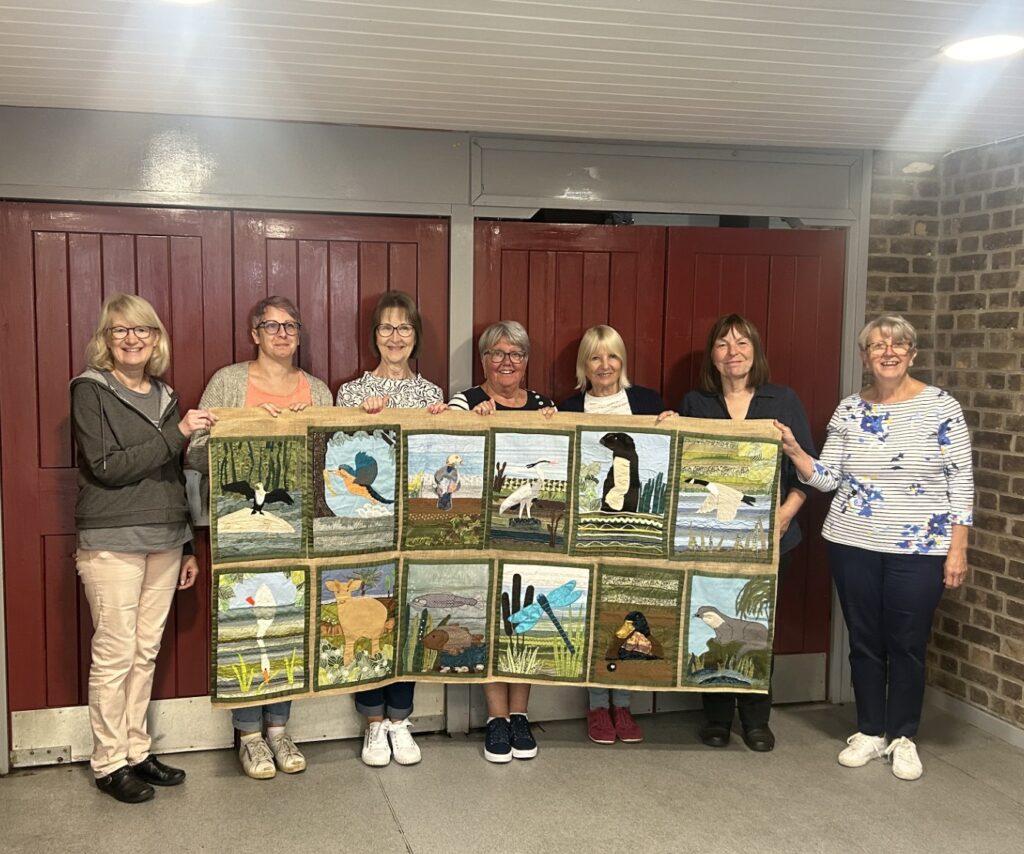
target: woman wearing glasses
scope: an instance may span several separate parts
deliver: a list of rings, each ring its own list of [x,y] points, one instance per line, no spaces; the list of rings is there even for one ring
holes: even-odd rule
[[[556,410],[552,401],[538,392],[521,387],[529,360],[530,344],[526,329],[517,321],[500,321],[489,326],[480,337],[478,344],[484,375],[484,383],[454,395],[448,403],[449,408],[487,415],[500,410],[540,411],[550,417]],[[484,755],[487,760],[496,763],[506,763],[513,759],[531,759],[538,753],[528,718],[528,704],[531,686],[527,684],[497,684],[483,685],[488,711]]]
[[[138,803],[154,797],[154,786],[174,786],[184,781],[185,772],[165,765],[152,753],[146,720],[157,655],[175,590],[192,587],[199,569],[191,551],[191,537],[180,454],[194,430],[208,427],[217,419],[205,409],[190,410],[179,420],[177,394],[158,378],[170,367],[170,343],[165,329],[149,302],[134,295],[116,295],[107,299],[86,352],[88,368],[71,382],[71,417],[78,454],[77,543],[76,564],[91,611],[94,626],[89,682],[89,714],[94,740],[91,765],[98,788],[121,802]]]
[[[924,692],[926,649],[934,614],[945,587],[959,588],[967,571],[968,526],[972,525],[973,491],[971,441],[961,408],[953,396],[908,375],[917,353],[915,328],[900,316],[884,316],[867,324],[858,337],[861,359],[872,380],[862,391],[841,401],[828,425],[825,445],[818,461],[805,451],[783,424],[783,448],[803,481],[822,491],[836,491],[821,533],[829,543],[830,565],[849,633],[851,670],[859,726],[837,758],[841,766],[859,767],[888,754],[896,778],[914,781],[923,771],[913,739],[918,729]]]
[[[381,295],[374,312],[370,330],[370,348],[379,361],[375,369],[340,387],[337,397],[337,406],[358,407],[370,414],[377,414],[388,408],[423,409],[433,412],[444,410],[441,388],[411,370],[409,360],[417,357],[422,333],[422,321],[414,301],[405,292],[393,291]],[[382,687],[358,692],[354,695],[356,708],[367,720],[361,757],[366,766],[386,767],[393,757],[399,765],[412,765],[421,761],[421,753],[410,732],[415,683],[401,682]]]
[[[222,407],[260,407],[276,418],[283,410],[300,411],[308,406],[330,406],[334,401],[326,384],[294,365],[302,324],[298,310],[289,299],[279,296],[270,296],[256,303],[249,314],[249,332],[257,349],[257,360],[238,363],[221,369],[214,374],[202,395],[200,406],[207,409]],[[239,735],[239,755],[242,768],[249,777],[256,779],[274,778],[277,768],[286,773],[298,773],[306,768],[306,760],[285,730],[290,715],[291,701],[280,701],[259,706],[235,709],[232,714],[233,724]],[[188,452],[190,466],[208,475],[207,431],[199,431],[192,439]]]

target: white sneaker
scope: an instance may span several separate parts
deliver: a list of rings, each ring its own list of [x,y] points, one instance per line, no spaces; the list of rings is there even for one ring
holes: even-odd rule
[[[916,746],[913,741],[906,737],[900,737],[891,743],[884,753],[891,758],[893,775],[899,779],[910,781],[920,778],[923,772],[923,768],[917,752]]]
[[[845,767],[860,767],[872,760],[885,757],[886,741],[883,736],[871,736],[858,732],[851,736],[847,740],[848,747],[841,751],[838,757],[838,762]]]
[[[304,771],[306,767],[306,760],[288,733],[284,732],[276,736],[271,737],[267,740],[277,766],[282,772],[291,774]]]
[[[364,735],[364,743],[361,754],[362,761],[368,766],[377,767],[387,766],[391,759],[391,749],[388,742],[388,735],[389,721],[384,721],[370,723]]]
[[[388,736],[390,740],[392,754],[396,762],[401,765],[413,765],[421,762],[421,753],[420,749],[414,740],[410,731],[413,725],[410,720],[406,719],[398,722],[391,721],[388,725]]]
[[[254,779],[270,779],[276,776],[276,769],[274,761],[274,755],[263,737],[260,735],[255,737],[242,739],[239,750],[239,758],[243,769],[247,776]]]

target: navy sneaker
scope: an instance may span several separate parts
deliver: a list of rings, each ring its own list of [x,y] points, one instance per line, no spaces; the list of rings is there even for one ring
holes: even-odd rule
[[[494,763],[506,763],[512,761],[513,751],[510,741],[510,722],[503,717],[495,717],[487,723],[486,730],[484,756],[487,760]]]
[[[528,718],[525,714],[514,714],[510,715],[511,739],[511,755],[517,759],[530,759],[535,757],[538,751],[537,744],[533,736]]]

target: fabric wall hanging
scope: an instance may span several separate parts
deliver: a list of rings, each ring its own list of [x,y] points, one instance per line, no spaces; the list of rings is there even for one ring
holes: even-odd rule
[[[213,577],[211,699],[230,707],[355,690],[396,680],[460,682],[513,681],[681,691],[766,691],[770,670],[779,543],[774,523],[779,491],[780,443],[772,422],[673,419],[656,426],[654,417],[615,417],[559,413],[549,420],[536,413],[469,414],[392,410],[373,417],[354,409],[320,408],[273,418],[259,410],[221,410],[209,444]]]

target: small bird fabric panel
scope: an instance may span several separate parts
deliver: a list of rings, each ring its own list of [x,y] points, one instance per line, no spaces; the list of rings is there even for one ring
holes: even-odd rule
[[[594,430],[580,428],[577,433],[578,459],[574,480],[576,514],[573,521],[570,554],[667,557],[669,524],[669,487],[673,462],[673,433],[636,430]]]
[[[215,570],[212,587],[214,629],[211,647],[212,660],[210,693],[213,701],[237,705],[272,702],[276,699],[307,693],[309,689],[307,668],[309,627],[308,620],[309,569],[305,567],[273,568],[246,568]]]
[[[407,431],[403,433],[405,470],[403,481],[405,514],[403,528],[403,548],[408,549],[482,549],[484,544],[485,487],[489,488],[488,434],[484,432],[429,432]]]
[[[592,568],[587,565],[500,561],[497,602],[500,624],[493,655],[493,673],[497,676],[511,676],[520,680],[537,681],[579,682],[586,678],[586,648],[589,641],[591,577]]]
[[[752,441],[748,438],[699,435],[683,435],[679,441],[676,502],[673,516],[672,557],[708,562],[771,563],[774,558],[774,519],[780,467],[780,444],[772,441]]]
[[[487,541],[490,548],[559,553],[566,553],[568,545],[567,535],[570,503],[570,482],[575,444],[575,434],[537,431],[511,432],[496,430],[491,433],[494,447],[487,524]]]
[[[316,571],[318,595],[316,601],[315,691],[343,687],[364,686],[394,677],[398,634],[396,601],[398,568],[397,560],[348,565],[343,567],[321,566]]]
[[[311,514],[309,555],[316,557],[375,552],[394,549],[397,544],[397,522],[396,517],[400,430],[397,424],[366,429],[309,428],[308,440],[311,457],[309,490]]]
[[[406,560],[403,566],[401,593],[403,636],[399,659],[399,670],[402,675],[439,677],[445,680],[478,679],[486,675],[490,649],[492,606],[492,565],[490,561],[466,560],[438,562]]]
[[[684,573],[677,570],[659,570],[647,567],[599,564],[596,575],[594,602],[594,639],[591,650],[589,681],[613,684],[671,687],[677,684],[681,622],[680,616],[686,578]]]
[[[213,563],[305,557],[304,512],[306,497],[306,442],[303,436],[256,436],[210,439],[211,539]]]
[[[688,609],[684,632],[684,664],[682,685],[705,689],[745,690],[767,690],[771,673],[773,624],[776,583],[775,574],[745,575],[716,575],[700,572],[689,574]]]

